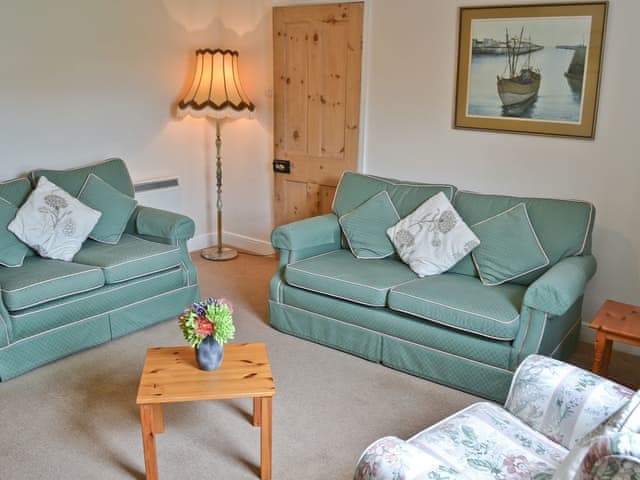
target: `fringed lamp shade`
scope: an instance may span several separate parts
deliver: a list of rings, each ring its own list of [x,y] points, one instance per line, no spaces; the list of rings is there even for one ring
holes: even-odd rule
[[[216,49],[198,49],[196,53],[196,68],[191,87],[185,97],[178,103],[177,114],[181,116],[209,117],[218,119],[246,117],[251,115],[255,108],[254,104],[249,100],[241,85],[238,66],[238,59],[239,55],[237,51]]]

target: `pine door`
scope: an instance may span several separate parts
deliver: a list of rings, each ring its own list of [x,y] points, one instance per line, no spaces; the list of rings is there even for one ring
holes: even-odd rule
[[[359,129],[363,3],[347,3],[304,6],[277,7],[273,9],[274,61],[274,155],[281,168],[275,171],[274,201],[276,226],[330,211],[335,189],[343,171],[357,169]]]

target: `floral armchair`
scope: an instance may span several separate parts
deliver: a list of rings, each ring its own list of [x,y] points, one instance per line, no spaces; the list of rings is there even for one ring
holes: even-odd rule
[[[424,430],[407,441],[394,437],[384,437],[371,444],[361,456],[356,469],[355,480],[408,480],[412,479],[455,480],[505,480],[509,479],[556,480],[611,479],[640,480],[640,391],[634,392],[613,382],[563,362],[538,355],[530,355],[520,366],[514,376],[504,408],[488,402],[476,403]]]

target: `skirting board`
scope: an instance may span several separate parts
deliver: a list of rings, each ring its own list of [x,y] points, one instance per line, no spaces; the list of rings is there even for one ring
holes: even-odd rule
[[[265,241],[230,232],[223,231],[223,244],[255,254],[262,255],[270,255],[276,253],[270,242]],[[213,233],[209,233],[196,236],[187,242],[188,250],[192,252],[215,245],[217,241],[217,234]]]

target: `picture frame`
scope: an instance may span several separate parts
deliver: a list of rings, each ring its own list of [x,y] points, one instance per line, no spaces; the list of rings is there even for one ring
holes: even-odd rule
[[[466,7],[460,7],[454,128],[490,130],[504,132],[594,138],[608,2]]]

